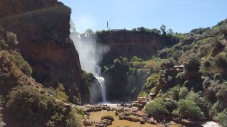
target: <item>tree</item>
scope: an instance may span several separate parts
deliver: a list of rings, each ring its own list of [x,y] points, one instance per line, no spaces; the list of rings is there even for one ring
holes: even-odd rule
[[[173,35],[174,33],[172,29],[169,29],[167,32],[168,35]]]
[[[6,123],[10,126],[22,126],[31,127],[52,126],[66,126],[65,119],[70,119],[71,123],[73,123],[71,127],[78,127],[80,126],[76,126],[80,124],[80,119],[75,119],[73,115],[69,114],[73,111],[70,107],[65,105],[61,101],[57,102],[55,98],[51,96],[47,96],[49,95],[43,90],[39,91],[38,89],[33,86],[22,85],[24,86],[19,86],[17,87],[9,93],[5,109]],[[75,112],[74,115],[76,115]]]
[[[223,52],[219,53],[219,54],[215,56],[214,60],[216,65],[220,68],[227,68],[227,53]]]
[[[149,103],[145,105],[145,110],[147,114],[155,117],[157,116],[164,115],[168,115],[169,113],[169,112],[166,107],[165,104],[164,100],[160,98],[155,99],[153,102],[149,102]]]
[[[91,30],[93,29],[87,29],[85,32],[85,34],[93,34],[95,33]]]
[[[162,24],[160,28],[161,31],[163,35],[166,35],[166,26]]]
[[[168,69],[174,67],[174,60],[172,59],[168,59],[166,60],[160,65],[162,69]]]
[[[225,110],[218,114],[217,118],[220,123],[225,127],[227,127],[227,109],[225,109]]]
[[[174,111],[174,115],[175,114],[181,118],[195,119],[196,121],[196,119],[200,120],[204,119],[204,114],[201,110],[196,104],[196,103],[190,100],[183,99],[179,101],[178,104],[178,108]]]
[[[190,59],[185,65],[185,70],[188,72],[198,72],[200,66],[200,62],[199,62],[198,58],[193,57],[193,58]]]

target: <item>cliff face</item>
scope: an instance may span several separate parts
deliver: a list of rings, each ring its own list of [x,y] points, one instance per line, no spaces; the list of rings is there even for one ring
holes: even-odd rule
[[[116,58],[121,56],[125,57],[129,57],[138,56],[146,59],[147,58],[151,57],[156,51],[168,46],[172,45],[176,41],[174,39],[168,36],[164,36],[157,33],[144,31],[134,31],[121,30],[117,31],[110,31],[98,32],[97,35],[97,42],[109,45],[111,50],[104,57],[104,62],[108,62],[112,61],[112,58]]]
[[[29,63],[33,67],[33,72],[32,76],[39,82],[40,82],[46,86],[56,87],[58,83],[63,83],[65,87],[67,94],[71,97],[75,96],[80,97],[79,93],[81,77],[81,71],[78,54],[72,42],[69,37],[70,31],[69,32],[70,26],[69,22],[71,10],[66,6],[60,2],[56,0],[0,0],[0,25],[5,29],[12,32],[16,33],[19,43],[18,48],[23,56]]]

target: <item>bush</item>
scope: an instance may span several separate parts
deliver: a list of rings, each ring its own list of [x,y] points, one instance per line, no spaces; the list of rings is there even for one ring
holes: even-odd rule
[[[178,108],[174,111],[174,115],[175,114],[181,118],[187,118],[189,119],[200,120],[204,119],[204,115],[200,108],[196,105],[196,103],[190,100],[187,100],[183,99],[179,101],[178,104]]]
[[[64,85],[62,83],[58,83],[58,87],[56,89],[56,96],[59,100],[66,101],[64,102],[68,101],[68,96],[66,95]]]
[[[218,113],[222,112],[225,108],[225,106],[223,105],[224,104],[219,101],[218,101],[212,105],[209,111],[209,115],[212,119],[213,118],[217,117]]]
[[[145,105],[145,111],[148,115],[156,117],[157,116],[164,115],[168,115],[169,113],[165,105],[165,103],[163,99],[159,98],[155,99],[153,102],[149,102],[149,103]]]
[[[139,97],[146,97],[148,94],[146,92],[142,91],[139,95]]]
[[[144,65],[153,71],[157,72],[161,70],[160,66],[161,62],[161,60],[157,59],[153,59],[155,60],[151,60],[145,61],[146,65]]]
[[[134,56],[133,58],[132,56],[131,62],[136,62],[134,61],[142,62],[143,60],[143,59],[136,56]]]
[[[182,87],[180,88],[179,97],[181,99],[185,99],[187,96],[189,91],[187,87]]]
[[[73,97],[72,103],[80,105],[78,104],[81,104],[81,101],[78,97],[74,96]]]
[[[218,114],[217,119],[223,126],[223,127],[227,127],[227,109],[225,109],[225,110]]]
[[[222,83],[223,82],[223,78],[221,74],[220,73],[216,73],[213,77],[214,81],[219,82],[217,83]]]
[[[22,74],[21,70],[19,69],[18,68],[9,58],[9,57],[13,55],[11,54],[7,51],[3,50],[4,51],[0,51],[0,94],[4,95],[8,94],[9,90],[10,90],[14,87],[18,85],[19,83],[18,81]]]
[[[175,86],[171,88],[165,93],[165,97],[166,97],[170,98],[174,100],[178,100],[179,98],[180,86]]]
[[[214,60],[216,65],[220,68],[226,68],[227,66],[227,54],[224,52],[223,52],[219,53],[219,54],[215,56]]]
[[[188,94],[186,99],[190,100],[196,103],[196,104],[202,111],[202,112],[206,113],[203,115],[208,116],[208,111],[209,113],[208,108],[208,103],[200,94],[199,96],[199,92],[197,93],[193,92],[195,91],[190,91]]]
[[[177,108],[177,101],[171,99],[167,99],[166,98],[165,103],[167,109],[170,113]]]
[[[64,103],[54,101],[56,99],[52,97],[47,95],[47,93],[42,93],[32,86],[20,86],[11,91],[7,97],[8,99],[5,110],[6,110],[5,114],[7,119],[6,118],[6,122],[9,126],[13,126],[17,125],[18,126],[37,127],[49,125],[50,126],[57,126],[62,125],[66,126],[68,124],[67,119],[70,123],[71,120],[71,125],[75,125],[74,127],[80,127],[76,125],[81,123],[78,121],[81,119],[76,118],[76,114],[72,112],[69,106],[65,106]]]
[[[159,74],[157,73],[152,74],[148,79],[147,77],[147,80],[144,86],[144,90],[149,90],[157,85],[159,77]]]
[[[164,69],[168,69],[174,67],[174,62],[176,62],[172,59],[168,59],[162,62],[164,63],[161,64],[161,68]]]
[[[66,115],[66,127],[81,127],[82,125],[82,121],[81,123],[82,116],[79,115],[75,109],[74,109],[70,111],[68,115],[67,117]]]
[[[185,70],[188,72],[197,72],[198,71],[200,66],[200,62],[199,62],[198,58],[191,58],[185,65]]]
[[[206,68],[207,68],[211,67],[212,63],[211,60],[208,59],[208,60],[203,61],[202,65]]]
[[[11,32],[6,32],[6,39],[8,40],[6,40],[10,46],[11,47],[17,45],[19,43],[17,39],[17,35]]]
[[[28,75],[31,75],[32,73],[32,69],[30,65],[29,65],[27,61],[25,61],[23,57],[22,57],[20,53],[16,52],[13,52],[9,57],[16,65],[22,72]]]

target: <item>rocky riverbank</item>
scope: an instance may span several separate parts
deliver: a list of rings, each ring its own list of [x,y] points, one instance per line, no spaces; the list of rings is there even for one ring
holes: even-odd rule
[[[133,105],[133,103],[125,103],[123,104],[105,104],[89,105],[85,105],[83,106],[85,110],[84,119],[83,123],[85,127],[103,127],[112,126],[116,124],[120,125],[128,123],[126,125],[131,124],[133,125],[137,124],[142,127],[150,126],[153,127],[159,126],[168,127],[192,126],[201,127],[209,127],[206,125],[212,121],[206,122],[196,121],[189,121],[189,120],[173,118],[164,116],[160,116],[159,118],[155,118],[146,114],[143,108]],[[212,125],[215,124],[215,127],[221,127],[220,125],[214,122],[212,122]],[[97,117],[101,117],[99,121]]]
[[[154,118],[148,116],[144,111],[144,110],[138,107],[133,106],[132,104],[128,103],[129,104],[124,104],[106,105],[101,104],[97,105],[85,105],[85,114],[84,119],[85,117],[83,124],[84,122],[84,126],[89,127],[89,126],[102,127],[110,126],[115,119],[112,118],[115,117],[120,120],[126,120],[132,122],[132,123],[136,122],[142,125],[145,124],[151,124],[151,126],[159,125],[166,126],[176,127],[179,126],[175,123],[174,123],[171,121],[166,122],[166,121],[155,120]],[[114,112],[113,115],[115,116],[105,115],[101,116],[101,121],[97,121],[93,120],[90,118],[90,114],[96,112],[107,112],[105,111]],[[111,119],[113,119],[111,122],[110,118]],[[109,118],[109,119],[105,119],[105,118]]]

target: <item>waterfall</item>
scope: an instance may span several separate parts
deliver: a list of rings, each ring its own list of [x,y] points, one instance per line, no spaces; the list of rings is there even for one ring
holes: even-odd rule
[[[101,68],[98,66],[96,66],[96,71],[94,75],[95,75],[95,77],[98,81],[100,85],[101,91],[102,102],[106,102],[107,100],[107,96],[106,89],[105,80],[102,76],[101,78]]]
[[[71,23],[71,32],[70,36],[73,41],[76,48],[79,54],[79,57],[82,69],[86,71],[87,72],[91,73],[95,76],[98,81],[100,85],[100,91],[101,91],[100,95],[102,99],[102,102],[106,102],[107,100],[106,88],[105,84],[105,80],[102,76],[101,78],[101,69],[99,65],[99,64],[102,59],[103,55],[109,51],[109,47],[107,46],[96,43],[96,36],[94,33],[84,34],[80,34],[75,32],[75,28],[72,22]],[[94,90],[90,92],[92,93],[93,91],[94,93],[98,91],[96,90]]]
[[[100,83],[101,91],[102,102],[106,102],[107,100],[106,88],[105,83],[105,79],[102,77],[96,77],[96,78],[99,82]]]

